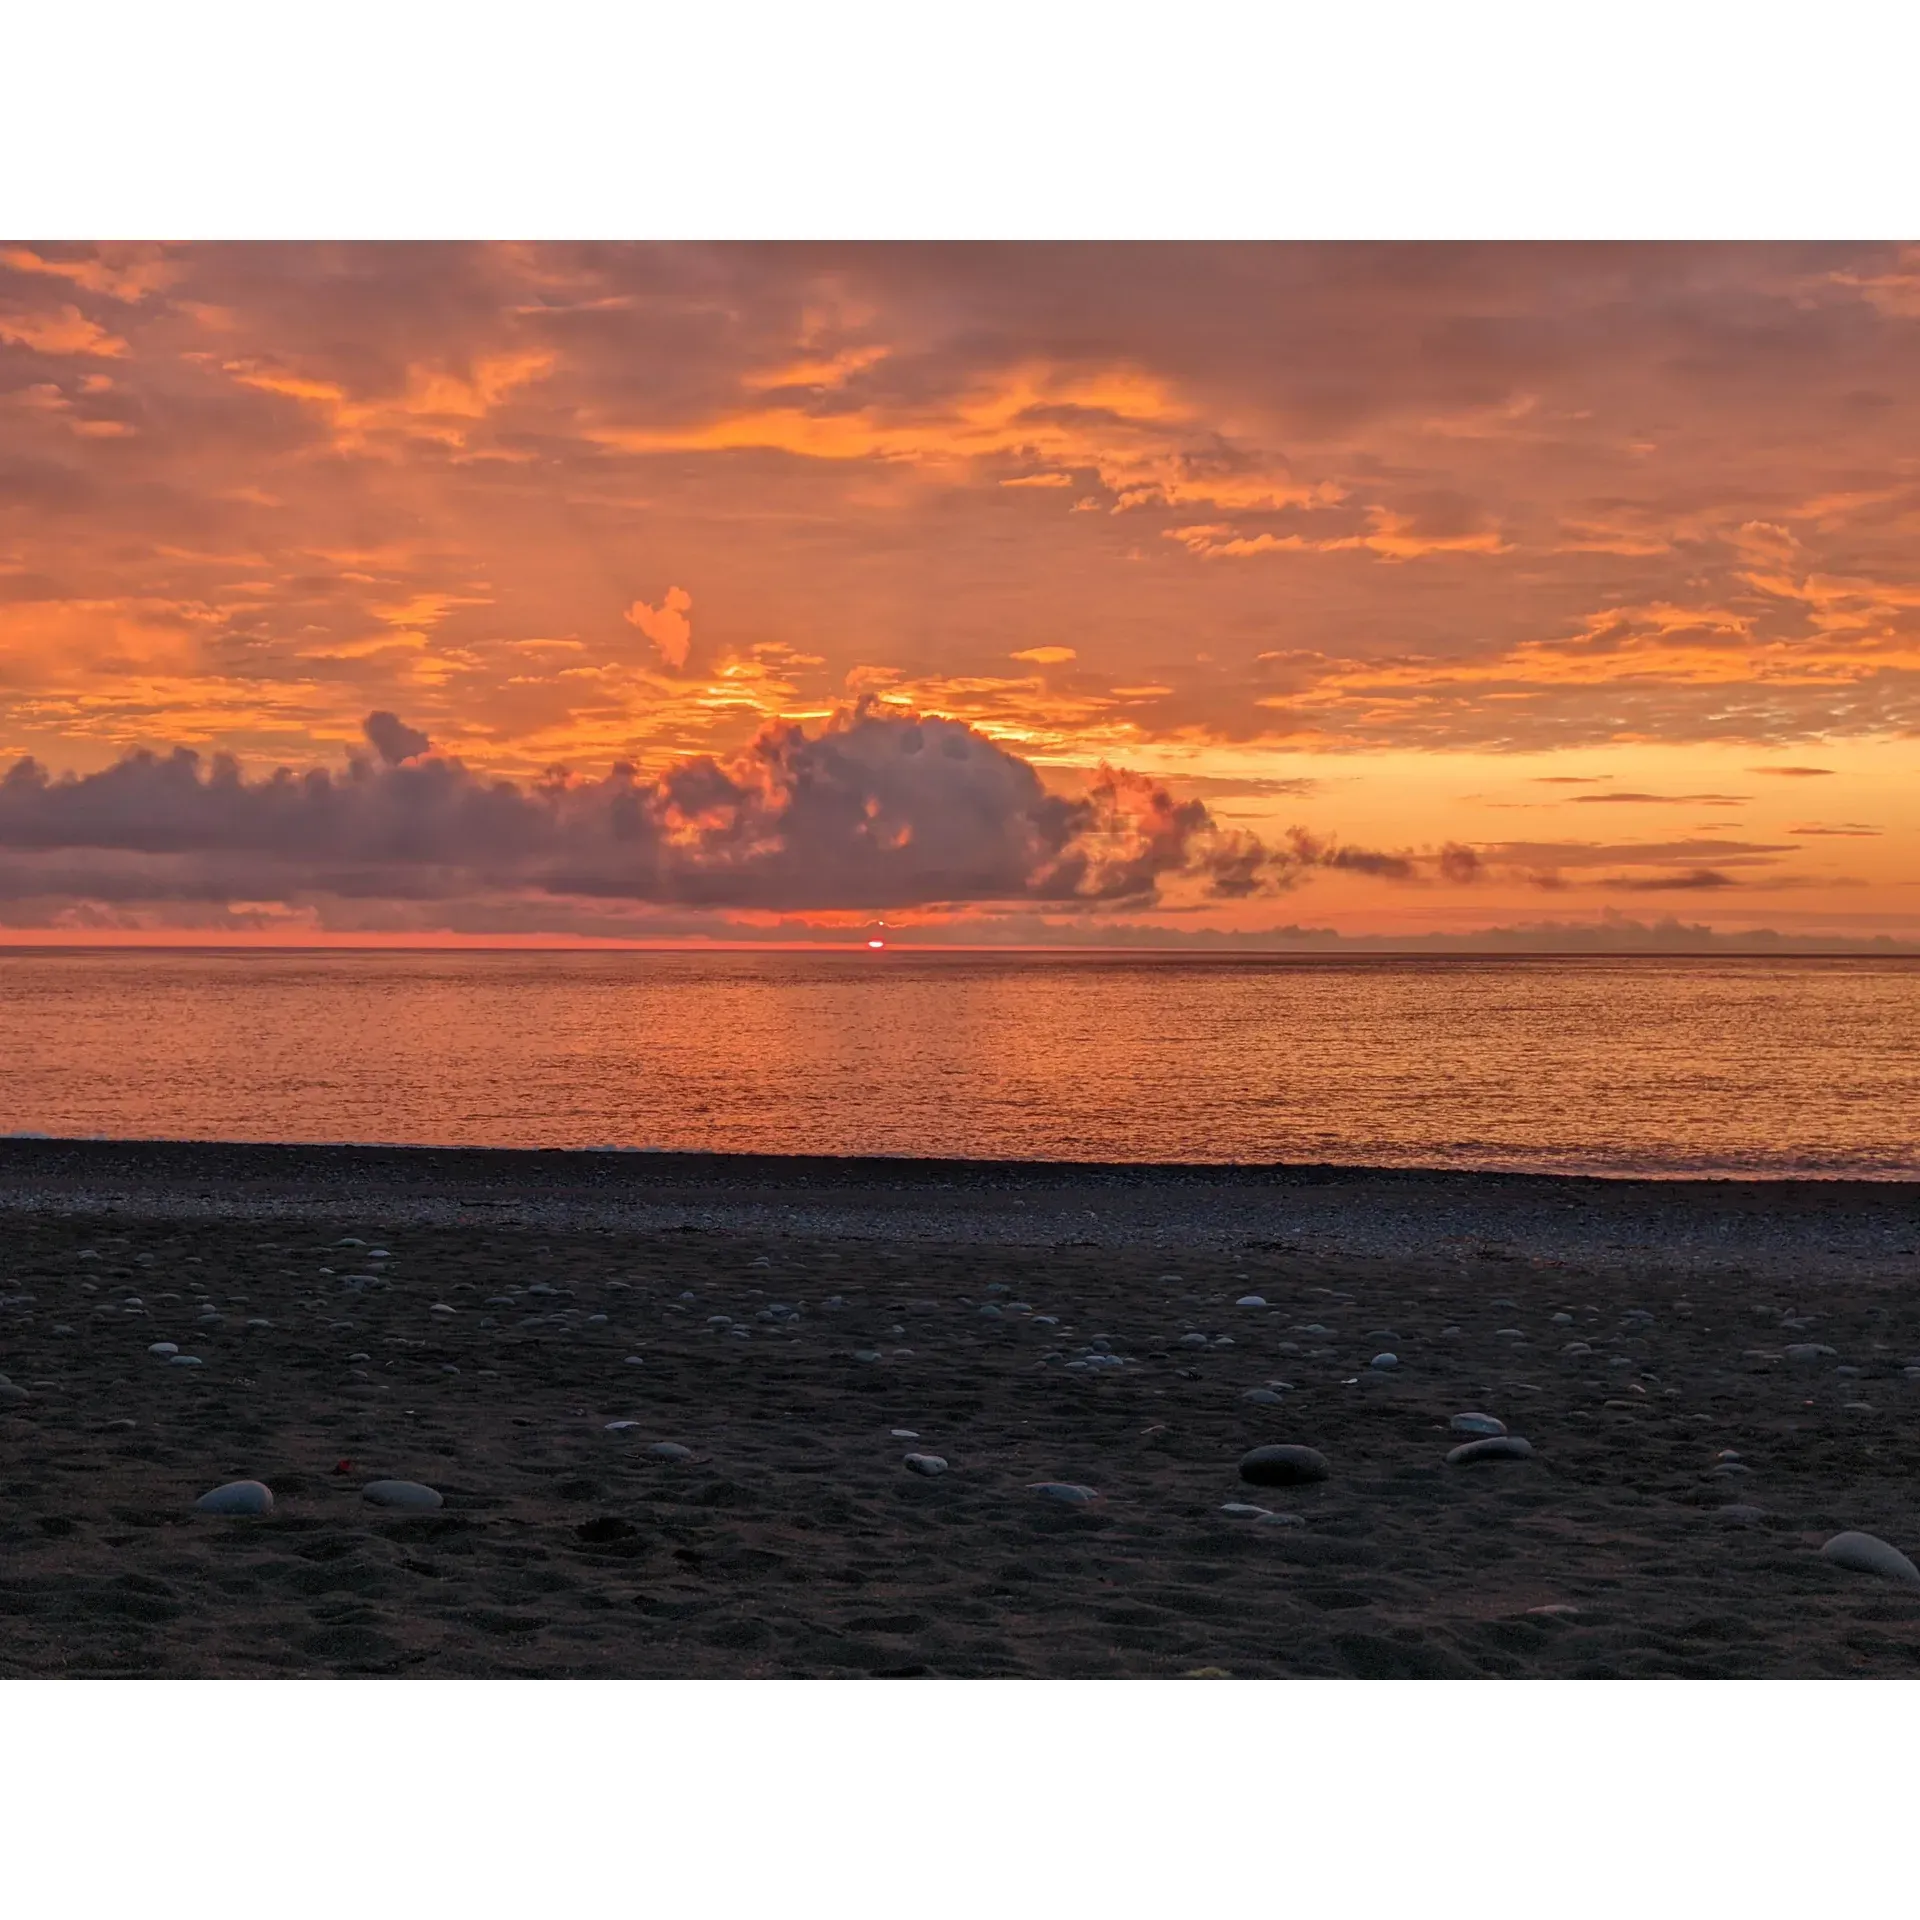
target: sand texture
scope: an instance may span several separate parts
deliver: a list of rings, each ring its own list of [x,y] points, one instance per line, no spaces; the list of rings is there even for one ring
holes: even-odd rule
[[[1920,1537],[1920,1189],[1626,1187],[1351,1177],[1211,1176],[1191,1207],[1175,1174],[801,1166],[578,1168],[577,1156],[477,1156],[480,1172],[366,1155],[5,1145],[0,1159],[0,1555],[0,1675],[570,1676],[1759,1676],[1920,1674],[1920,1592],[1820,1557],[1830,1536],[1862,1529],[1912,1556]],[[1447,1466],[1462,1411],[1485,1411],[1531,1442],[1532,1458]],[[1236,1464],[1255,1445],[1317,1448],[1329,1477],[1293,1488],[1244,1484]],[[269,1515],[197,1513],[201,1494],[249,1478],[273,1489]],[[381,1479],[424,1482],[445,1504],[419,1513],[372,1506],[361,1489]],[[1041,1481],[1095,1488],[1084,1506],[1031,1491]],[[661,1225],[661,1207],[708,1211],[705,1224]],[[1222,1511],[1231,1502],[1299,1517],[1296,1525]]]

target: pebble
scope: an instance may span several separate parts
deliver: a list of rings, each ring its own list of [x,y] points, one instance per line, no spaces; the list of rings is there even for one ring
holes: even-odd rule
[[[906,1429],[895,1429],[890,1431],[890,1437],[901,1440],[916,1440],[920,1437],[917,1431]]]
[[[440,1509],[444,1504],[443,1496],[437,1491],[420,1483],[403,1480],[381,1480],[370,1483],[363,1488],[363,1497],[373,1505],[401,1511],[428,1511]]]
[[[1920,1586],[1920,1569],[1904,1554],[1884,1540],[1864,1532],[1846,1531],[1828,1540],[1820,1551],[1823,1558],[1839,1567],[1886,1576],[1912,1586]]]
[[[1748,1504],[1733,1504],[1716,1509],[1714,1517],[1729,1524],[1748,1525],[1757,1524],[1765,1518],[1765,1510],[1757,1506]]]
[[[642,1356],[629,1354],[624,1359],[624,1364],[635,1366],[640,1366],[645,1364]]]
[[[1084,1485],[1049,1481],[1029,1484],[1028,1490],[1059,1503],[1076,1506],[1090,1505],[1101,1497],[1095,1489]]]
[[[634,1430],[640,1425],[639,1421],[628,1419],[620,1419],[605,1423],[604,1430],[610,1432],[622,1432]]]
[[[1463,1465],[1492,1461],[1531,1459],[1533,1451],[1527,1440],[1514,1436],[1503,1435],[1470,1441],[1451,1450],[1445,1457],[1449,1465]]]
[[[1236,1300],[1235,1305],[1240,1308],[1255,1309],[1267,1307],[1268,1303],[1262,1296],[1255,1294],[1249,1294]]]
[[[200,1496],[195,1503],[196,1509],[204,1513],[224,1515],[258,1515],[272,1512],[274,1504],[273,1495],[267,1485],[255,1480],[242,1480],[220,1486]]]
[[[1824,1358],[1837,1357],[1836,1350],[1828,1346],[1812,1343],[1798,1343],[1785,1346],[1784,1355],[1787,1360],[1796,1364],[1813,1364]]]
[[[1243,1402],[1265,1406],[1278,1406],[1284,1404],[1283,1394],[1262,1386],[1245,1390],[1240,1397]]]
[[[1326,1481],[1331,1469],[1325,1457],[1314,1449],[1297,1445],[1271,1445],[1253,1449],[1241,1459],[1238,1470],[1241,1478],[1251,1484],[1267,1486],[1296,1486]]]
[[[692,1460],[694,1456],[692,1449],[678,1443],[661,1442],[650,1445],[646,1450],[649,1457],[667,1462],[680,1462]]]
[[[878,1350],[868,1349],[854,1351],[852,1358],[859,1362],[870,1364],[879,1362],[882,1356]]]
[[[27,1391],[0,1376],[0,1406],[13,1406],[25,1403],[31,1397]]]
[[[1374,1369],[1385,1371],[1397,1368],[1401,1364],[1397,1355],[1391,1352],[1383,1352],[1373,1357],[1369,1364]]]
[[[168,1357],[175,1355],[180,1351],[176,1343],[163,1341],[151,1344],[147,1350],[150,1355]]]
[[[1504,1423],[1495,1417],[1479,1412],[1464,1412],[1452,1416],[1449,1424],[1453,1432],[1466,1435],[1489,1437],[1505,1436],[1507,1430]]]
[[[201,1358],[176,1352],[167,1359],[170,1366],[198,1367],[202,1365]]]
[[[925,1477],[936,1477],[949,1471],[949,1464],[945,1458],[937,1455],[921,1453],[912,1453],[905,1456],[903,1463],[908,1470]]]

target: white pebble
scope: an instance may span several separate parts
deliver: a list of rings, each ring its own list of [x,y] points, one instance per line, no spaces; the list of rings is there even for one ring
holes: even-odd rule
[[[1463,1412],[1451,1417],[1450,1426],[1455,1433],[1476,1436],[1504,1436],[1507,1431],[1504,1423],[1492,1416],[1477,1412]]]
[[[1884,1540],[1865,1532],[1847,1531],[1832,1537],[1821,1549],[1822,1558],[1843,1568],[1882,1575],[1909,1585],[1920,1586],[1920,1569],[1904,1554]]]
[[[200,1496],[195,1503],[196,1509],[204,1513],[227,1515],[257,1515],[271,1512],[274,1505],[273,1495],[266,1485],[253,1479],[224,1484]]]
[[[383,1480],[370,1483],[363,1489],[363,1497],[372,1504],[385,1508],[403,1511],[431,1511],[444,1506],[443,1496],[435,1490],[420,1483],[402,1480]]]
[[[915,1440],[920,1437],[917,1431],[905,1429],[890,1430],[890,1437],[901,1440]]]
[[[176,1343],[162,1341],[150,1345],[148,1349],[149,1354],[164,1357],[170,1357],[180,1352]]]

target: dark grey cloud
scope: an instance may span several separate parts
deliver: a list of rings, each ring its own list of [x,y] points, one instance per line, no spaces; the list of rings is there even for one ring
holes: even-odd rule
[[[375,711],[367,716],[363,724],[365,736],[384,762],[392,766],[426,755],[432,745],[427,734],[400,721],[396,715],[388,711]]]
[[[1154,781],[1108,768],[1077,798],[1049,794],[1031,764],[959,723],[862,706],[810,736],[800,725],[771,725],[736,759],[687,758],[651,784],[620,764],[599,780],[556,774],[528,785],[479,777],[455,759],[420,757],[426,738],[390,714],[370,715],[365,728],[383,760],[246,779],[231,757],[140,751],[97,773],[57,779],[26,758],[0,779],[0,847],[17,856],[0,892],[128,898],[281,899],[322,893],[353,898],[450,899],[490,890],[723,909],[838,910],[1029,900],[1076,911],[1153,904],[1165,882],[1188,879],[1213,898],[1234,899],[1289,884],[1300,863],[1245,833],[1219,828],[1201,800],[1178,801]]]
[[[1618,891],[1645,892],[1683,891],[1711,891],[1729,888],[1742,884],[1737,878],[1717,869],[1696,868],[1677,873],[1622,877],[1605,882],[1607,886]]]

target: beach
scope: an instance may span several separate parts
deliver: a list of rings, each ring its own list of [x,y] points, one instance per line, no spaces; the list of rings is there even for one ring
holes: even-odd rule
[[[8,1140],[0,1143],[0,1421],[0,1673],[10,1676],[1774,1677],[1920,1674],[1920,1589],[1823,1560],[1822,1543],[1849,1529],[1920,1547],[1920,1183],[1892,1181],[1660,1181],[1327,1168],[1183,1167]],[[1326,1478],[1282,1488],[1243,1482],[1240,1459],[1265,1444],[1317,1449]],[[1466,1412],[1502,1421],[1531,1457],[1448,1464]],[[271,1487],[271,1513],[237,1518],[195,1511],[199,1495],[239,1479]],[[363,1489],[382,1478],[427,1484],[443,1504],[420,1514],[373,1506]]]

